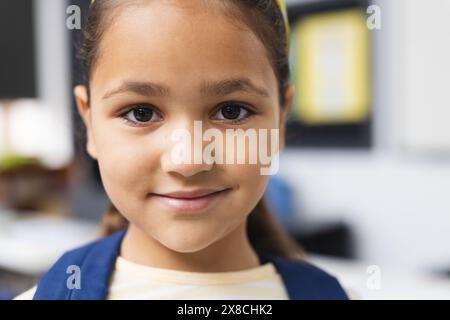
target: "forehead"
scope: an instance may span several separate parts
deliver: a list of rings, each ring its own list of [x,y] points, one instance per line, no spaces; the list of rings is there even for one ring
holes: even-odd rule
[[[111,25],[106,29],[101,42],[99,56],[91,76],[91,83],[94,88],[106,87],[112,82],[118,82],[124,78],[161,81],[176,86],[185,86],[203,82],[205,80],[216,80],[233,77],[248,77],[257,85],[264,85],[269,92],[276,89],[276,79],[264,46],[252,31],[242,25],[232,21],[224,15],[223,11],[199,4],[203,1],[191,1],[189,7],[178,6],[165,1],[151,1],[141,5],[125,7],[119,10]]]

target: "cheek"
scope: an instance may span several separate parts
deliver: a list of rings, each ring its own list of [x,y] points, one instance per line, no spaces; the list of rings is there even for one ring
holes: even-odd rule
[[[123,133],[119,130],[105,130],[106,128],[99,128],[95,134],[99,167],[102,180],[106,191],[113,203],[119,202],[123,199],[134,199],[144,197],[146,193],[151,189],[151,178],[154,172],[159,166],[159,158],[158,153],[153,146],[151,137],[134,137],[127,133]]]
[[[231,205],[238,207],[242,207],[240,211],[244,214],[249,213],[257,203],[263,194],[268,181],[269,176],[260,174],[260,166],[254,165],[234,164],[236,165],[226,165],[225,167],[226,175],[240,187],[236,190],[236,194]]]

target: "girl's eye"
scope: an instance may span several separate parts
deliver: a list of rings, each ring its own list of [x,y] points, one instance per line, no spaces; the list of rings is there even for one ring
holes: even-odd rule
[[[220,120],[225,121],[229,121],[234,123],[238,123],[244,121],[248,118],[253,114],[253,111],[251,111],[247,108],[241,104],[237,103],[226,103],[221,107],[217,113],[217,119]]]
[[[155,112],[153,108],[143,105],[139,105],[129,110],[120,117],[122,117],[127,121],[128,121],[136,125],[144,125],[147,123],[152,122],[159,121],[161,117]]]

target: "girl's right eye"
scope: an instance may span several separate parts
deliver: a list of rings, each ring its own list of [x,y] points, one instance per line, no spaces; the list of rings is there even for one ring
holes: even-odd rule
[[[133,125],[140,126],[145,126],[152,122],[160,121],[162,119],[155,110],[147,105],[137,105],[133,108],[129,109],[125,113],[121,115],[122,118]]]

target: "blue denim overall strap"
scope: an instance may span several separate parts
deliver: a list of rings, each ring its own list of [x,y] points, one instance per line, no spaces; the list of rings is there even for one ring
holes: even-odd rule
[[[282,279],[290,300],[348,300],[349,298],[336,278],[319,268],[303,260],[289,260],[276,256],[263,255],[265,256],[260,256],[261,263],[270,262],[274,265],[277,271],[280,275]]]
[[[66,253],[60,258],[40,280],[34,298],[36,300],[101,300],[107,297],[110,279],[125,231],[120,231],[110,236]],[[324,271],[304,261],[292,261],[279,257],[266,255],[260,257],[262,263],[272,262],[282,279],[288,293],[289,299],[296,300],[324,300],[349,299],[336,279]],[[71,288],[67,283],[71,273],[67,274],[69,266],[78,266],[80,271],[80,288]]]
[[[103,299],[107,296],[110,279],[125,231],[121,231],[109,236],[68,252],[63,255],[49,270],[41,279],[38,284],[33,300],[99,300]],[[72,288],[66,283],[71,275],[67,270],[72,266],[79,267],[80,284],[80,288]]]

